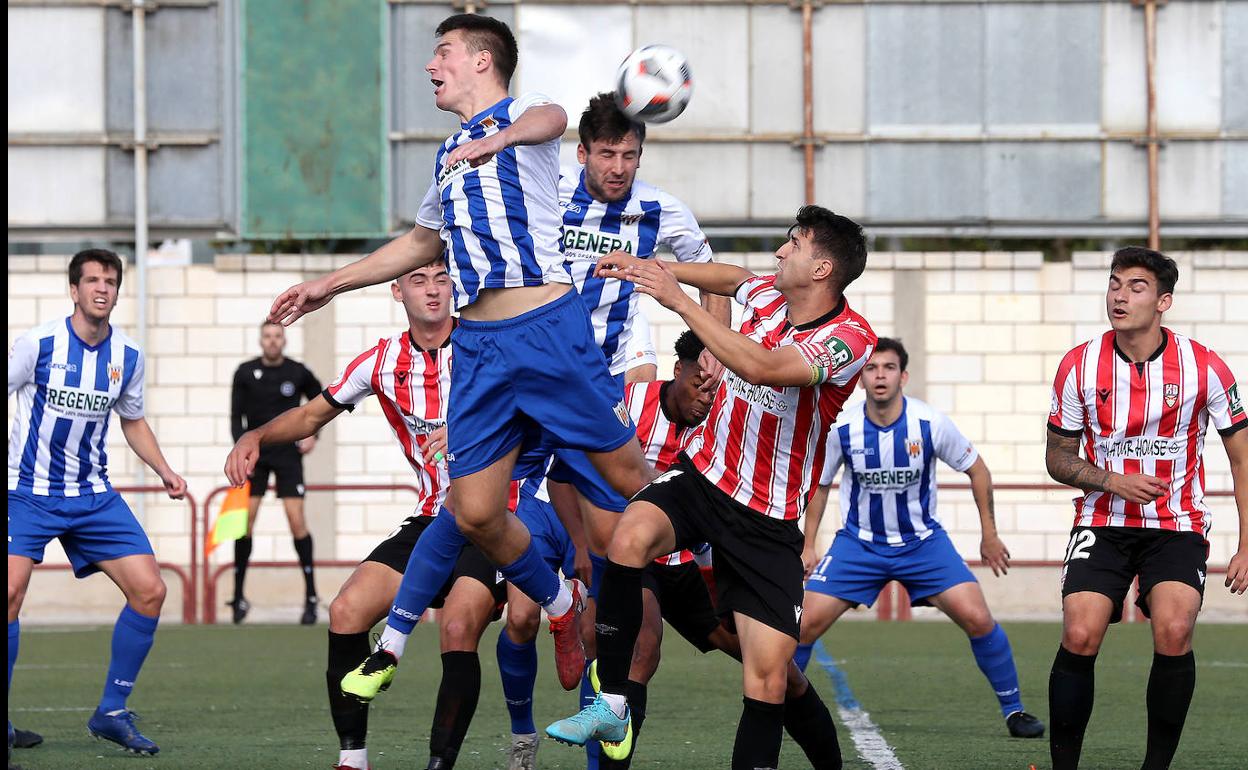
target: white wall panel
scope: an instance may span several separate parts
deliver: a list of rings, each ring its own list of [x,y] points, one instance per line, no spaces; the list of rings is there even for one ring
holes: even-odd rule
[[[105,149],[93,147],[58,147],[54,148],[10,147],[8,151],[8,221],[10,225],[81,224],[102,224],[105,219]]]
[[[861,133],[866,125],[865,110],[866,68],[865,9],[861,6],[844,6],[825,3],[816,14],[813,31],[813,53],[815,128],[818,132]]]
[[[104,10],[85,8],[8,8],[8,131],[28,132],[102,131],[105,125],[104,104]]]
[[[524,4],[518,8],[516,30],[520,52],[516,94],[532,91],[544,93],[564,107],[568,114],[570,128],[574,128],[593,94],[614,89],[616,69],[633,48],[632,11],[627,5],[589,6],[549,6]]]
[[[803,124],[802,100],[803,82],[801,57],[788,54],[795,47],[800,51],[802,30],[801,15],[788,7],[773,7],[753,8],[750,27],[753,55],[750,60],[750,129],[756,133],[801,132]]]
[[[1222,208],[1222,153],[1220,145],[1201,142],[1170,142],[1161,149],[1158,176],[1160,213],[1164,231],[1165,219],[1209,219],[1218,217]],[[1107,219],[1146,219],[1148,201],[1147,152],[1143,147],[1120,143],[1111,143],[1106,146],[1104,180],[1105,197],[1104,210]]]
[[[744,191],[750,198],[750,215],[755,219],[790,220],[804,201],[804,165],[802,151],[785,144],[757,144],[751,148],[749,188]]]
[[[865,144],[828,144],[816,151],[816,203],[852,218],[860,218],[866,215],[866,162],[867,154]]]
[[[646,147],[639,176],[671,193],[685,202],[700,221],[719,221],[748,218],[750,185],[748,147],[741,144],[672,144],[650,143]]]
[[[1224,166],[1223,199],[1223,216],[1230,217],[1248,218],[1248,141],[1236,141],[1223,144]]]

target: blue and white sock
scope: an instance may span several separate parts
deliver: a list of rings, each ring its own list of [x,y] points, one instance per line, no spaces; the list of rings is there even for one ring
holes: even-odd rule
[[[496,652],[505,700],[510,717],[512,734],[525,735],[537,732],[533,717],[533,697],[538,667],[538,661],[535,640],[520,645],[510,639],[505,627],[500,632],[496,647]]]
[[[149,617],[141,614],[126,605],[122,610],[114,627],[111,646],[111,658],[106,682],[99,705],[99,710],[106,713],[126,709],[126,701],[132,690],[141,668],[154,642],[154,636],[160,617]]]
[[[969,639],[978,666],[990,683],[998,699],[1003,716],[1007,717],[1011,714],[1023,710],[1017,672],[1008,637],[998,623],[987,635]]]
[[[432,523],[424,530],[412,551],[398,591],[394,599],[379,646],[394,654],[396,658],[402,656],[406,638],[415,627],[418,621],[452,573],[460,552],[467,541],[458,528],[454,518],[447,509],[442,508]]]

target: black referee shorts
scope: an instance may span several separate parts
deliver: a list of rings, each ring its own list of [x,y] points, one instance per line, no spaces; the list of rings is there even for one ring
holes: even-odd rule
[[[490,590],[495,603],[495,620],[499,617],[502,608],[506,601],[506,583],[493,565],[475,545],[469,543],[462,550],[451,575],[441,588],[429,607],[436,609],[441,608],[453,585],[461,577],[468,577],[478,581]],[[404,573],[412,553],[420,536],[433,520],[434,516],[412,515],[407,518],[363,560],[382,564],[400,574]]]
[[[657,599],[663,619],[685,639],[704,654],[717,648],[708,639],[720,623],[706,583],[702,576],[700,567],[694,561],[676,565],[662,565],[652,562],[643,572],[643,588],[650,590]]]
[[[270,473],[275,477],[276,493],[279,498],[294,497],[303,499],[305,492],[302,456],[293,443],[287,446],[267,448],[261,452],[250,479],[250,497],[263,497],[269,485]]]
[[[717,608],[721,615],[738,612],[798,639],[803,595],[803,566],[801,558],[804,537],[796,521],[770,518],[741,504],[711,484],[682,454],[675,465],[635,495],[632,500],[652,503],[667,515],[675,531],[677,549],[690,548],[708,541],[714,549],[713,571],[718,595]]]

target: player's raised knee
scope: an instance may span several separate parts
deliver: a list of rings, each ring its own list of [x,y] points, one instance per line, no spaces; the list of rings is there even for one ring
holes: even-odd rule
[[[329,608],[330,630],[335,633],[356,633],[369,630],[372,618],[366,617],[365,609],[360,604],[357,597],[353,597],[349,592],[340,592],[332,601]]]
[[[25,593],[24,589],[14,584],[8,585],[8,611],[9,623],[16,619],[17,615],[21,608]]]
[[[159,614],[167,594],[167,586],[158,572],[139,581],[131,587],[129,602],[134,609],[141,614],[151,616]]]
[[[509,610],[507,622],[507,633],[513,642],[520,644],[526,643],[536,638],[540,628],[540,613],[511,613]]]

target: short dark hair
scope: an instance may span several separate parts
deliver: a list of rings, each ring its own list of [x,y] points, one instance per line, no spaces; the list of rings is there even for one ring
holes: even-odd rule
[[[860,225],[848,218],[816,205],[806,205],[799,209],[794,227],[809,234],[815,246],[835,262],[836,289],[841,292],[862,274],[865,269],[867,256],[865,236]]]
[[[1114,253],[1110,268],[1111,275],[1125,269],[1136,267],[1144,268],[1153,274],[1158,282],[1159,294],[1172,294],[1178,279],[1178,267],[1173,259],[1155,250],[1134,246],[1120,249]]]
[[[909,356],[903,344],[898,339],[886,337],[879,337],[872,354],[891,351],[899,357],[900,369],[903,373],[907,369]]]
[[[515,37],[507,24],[493,17],[465,13],[451,16],[443,20],[435,30],[435,36],[440,37],[453,30],[462,30],[469,49],[474,52],[490,51],[495,68],[502,78],[503,84],[508,89],[518,61],[518,48]]]
[[[588,151],[593,141],[602,140],[612,144],[623,140],[630,131],[636,133],[640,143],[645,141],[645,124],[630,119],[616,104],[614,94],[606,91],[593,96],[582,114],[578,125],[579,141]]]
[[[111,268],[117,272],[117,285],[120,290],[123,274],[123,261],[116,253],[105,249],[92,248],[80,251],[73,256],[68,267],[68,277],[70,285],[77,286],[82,277],[84,263],[95,262],[107,268]]]
[[[674,348],[678,360],[688,363],[696,363],[699,357],[705,348],[704,344],[696,335],[692,330],[685,330],[677,339]]]

